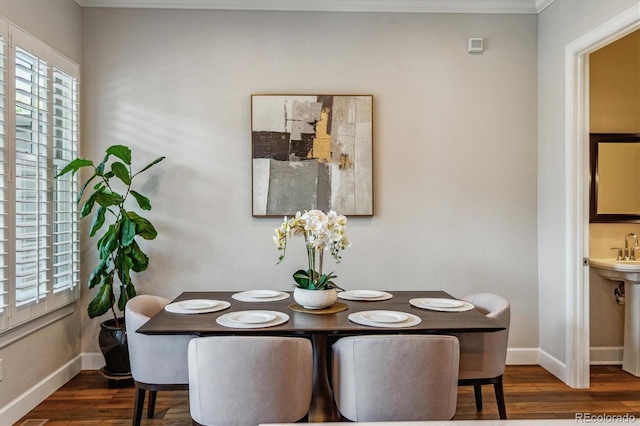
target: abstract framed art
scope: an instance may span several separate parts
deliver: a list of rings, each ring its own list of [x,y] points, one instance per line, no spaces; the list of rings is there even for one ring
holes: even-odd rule
[[[254,217],[264,217],[290,215],[312,209],[327,211],[333,210],[347,216],[373,216],[373,99],[372,95],[251,95],[251,124],[253,197],[252,206]]]

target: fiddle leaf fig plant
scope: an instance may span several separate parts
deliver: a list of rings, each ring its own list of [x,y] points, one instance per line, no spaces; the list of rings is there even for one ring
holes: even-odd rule
[[[80,219],[90,215],[96,206],[90,230],[90,236],[94,237],[100,230],[102,234],[97,242],[99,261],[88,279],[88,288],[99,287],[88,307],[88,314],[91,319],[111,311],[117,326],[121,326],[114,307],[116,303],[114,288],[117,284],[115,277],[119,282],[120,289],[117,305],[122,312],[128,300],[136,295],[135,287],[131,279],[130,272],[141,272],[147,269],[150,259],[141,249],[136,240],[138,236],[147,240],[154,240],[158,234],[151,222],[134,211],[125,206],[131,195],[139,208],[146,211],[151,209],[150,199],[132,188],[134,178],[166,158],[159,157],[137,172],[133,172],[131,149],[123,145],[114,145],[107,148],[105,158],[98,164],[83,158],[75,158],[56,175],[57,178],[68,173],[74,174],[84,167],[93,168],[93,175],[81,186],[77,201],[79,207],[90,183],[95,182],[80,211]]]

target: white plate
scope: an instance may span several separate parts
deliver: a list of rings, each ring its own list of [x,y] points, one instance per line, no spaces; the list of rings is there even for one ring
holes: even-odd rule
[[[390,319],[392,318],[399,319],[403,316],[407,317],[404,320],[396,322],[386,322],[372,321],[365,318],[370,318],[370,316],[366,314],[374,311],[362,311],[350,314],[347,318],[351,321],[358,324],[372,327],[387,328],[403,328],[415,326],[421,323],[421,318],[415,315],[408,313],[393,311],[377,311],[378,312],[385,312],[397,315],[395,316],[390,316],[386,318]],[[377,317],[379,321],[381,317]]]
[[[209,307],[206,307],[197,309],[180,307],[181,305],[189,301],[183,301],[171,303],[165,306],[165,310],[172,313],[183,314],[201,314],[215,312],[220,311],[226,309],[230,307],[230,303],[225,301],[213,300],[209,301],[216,304]]]
[[[276,319],[276,315],[274,313],[266,311],[244,311],[240,312],[230,313],[227,318],[231,321],[247,324],[256,324],[265,323]]]
[[[285,313],[277,311],[252,311],[240,311],[223,314],[216,318],[216,322],[221,325],[226,327],[247,329],[254,328],[263,328],[276,326],[285,323],[289,320],[289,316]],[[264,322],[252,322],[250,323],[238,321],[238,318],[242,318],[243,316],[257,313],[258,312],[265,314],[271,314],[275,317],[272,320]]]
[[[470,303],[463,301],[459,301],[463,304],[461,306],[447,307],[437,306],[429,302],[434,299],[424,298],[417,298],[409,300],[409,303],[413,306],[423,309],[438,311],[449,312],[461,312],[468,311],[474,309],[474,305]]]
[[[422,298],[421,303],[427,306],[442,308],[458,308],[463,306],[465,302],[461,301],[452,299],[440,298]]]
[[[369,290],[350,290],[338,292],[338,298],[346,300],[361,301],[378,301],[391,299],[393,296],[389,293],[381,291]]]
[[[204,309],[212,308],[218,305],[218,301],[206,299],[194,299],[192,300],[188,300],[175,303],[175,306],[181,309],[197,310]]]
[[[290,295],[284,292],[271,290],[251,290],[247,291],[236,293],[232,295],[232,298],[239,301],[248,302],[269,302],[282,300],[287,299]]]
[[[366,311],[360,313],[360,317],[368,321],[380,323],[397,323],[405,321],[408,319],[408,315],[400,312],[390,311]]]
[[[276,297],[280,295],[280,291],[266,290],[252,290],[248,291],[245,291],[243,294],[248,297],[255,298],[271,298]]]

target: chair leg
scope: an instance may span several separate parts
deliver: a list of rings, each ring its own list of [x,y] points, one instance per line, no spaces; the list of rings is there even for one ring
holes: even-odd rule
[[[476,404],[477,411],[482,411],[483,407],[482,396],[481,385],[479,384],[474,384],[474,392]]]
[[[506,408],[504,397],[503,385],[502,376],[500,376],[499,380],[494,384],[494,388],[498,407],[499,415],[500,419],[507,419]]]
[[[147,414],[147,418],[151,419],[154,415],[156,398],[158,392],[154,390],[150,390],[149,393],[149,398]]]
[[[146,390],[143,388],[136,386],[136,390],[134,404],[134,410],[132,422],[132,426],[138,426],[141,424],[142,414],[143,409]]]

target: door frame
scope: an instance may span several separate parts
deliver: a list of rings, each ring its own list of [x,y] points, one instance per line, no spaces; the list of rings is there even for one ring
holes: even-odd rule
[[[565,101],[565,113],[566,209],[566,259],[567,263],[566,278],[567,321],[566,326],[566,381],[569,386],[576,388],[588,388],[590,368],[589,309],[589,268],[587,259],[589,251],[589,82],[589,54],[640,28],[640,6],[632,8],[602,25],[566,46],[565,51],[565,76],[566,80]]]

